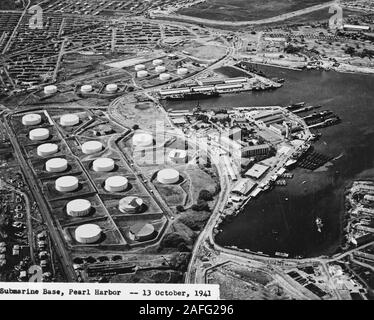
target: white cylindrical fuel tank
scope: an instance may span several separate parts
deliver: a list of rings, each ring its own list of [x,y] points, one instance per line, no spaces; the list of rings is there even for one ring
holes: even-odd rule
[[[105,182],[104,188],[109,192],[121,192],[127,189],[128,185],[128,180],[126,177],[120,176],[113,176],[106,179]]]
[[[155,69],[156,72],[160,74],[161,73],[165,72],[166,71],[166,67],[161,65],[162,66],[157,66]]]
[[[80,120],[78,115],[74,114],[65,114],[60,117],[60,122],[61,126],[75,126],[75,125],[79,124]]]
[[[113,93],[117,91],[118,89],[118,88],[117,84],[109,84],[107,85],[105,90],[110,93]]]
[[[166,81],[170,79],[171,78],[170,74],[166,73],[162,73],[159,75],[159,79],[162,81]]]
[[[152,63],[154,66],[158,66],[163,64],[163,60],[159,59],[155,59],[155,61],[154,59]]]
[[[97,242],[101,237],[102,230],[101,229],[98,225],[94,224],[86,224],[79,226],[75,231],[75,238],[77,242],[84,244],[91,244]]]
[[[49,143],[44,143],[46,144],[39,145],[37,148],[37,152],[38,156],[43,157],[45,157],[54,154],[58,152],[58,146],[57,144]]]
[[[145,133],[135,133],[132,139],[132,142],[135,147],[148,147],[153,145],[153,137],[151,134]]]
[[[46,171],[51,172],[62,172],[66,170],[67,170],[68,164],[67,160],[63,158],[55,158],[48,160],[46,163]]]
[[[162,184],[171,184],[175,183],[179,181],[180,176],[178,171],[174,169],[163,169],[158,172],[157,177],[158,182]]]
[[[148,72],[146,70],[142,70],[137,72],[137,77],[140,78],[144,78],[148,76]]]
[[[148,223],[141,225],[137,225],[131,228],[130,229],[130,230],[133,234],[135,238],[135,240],[140,241],[148,241],[154,238],[155,236],[155,229],[153,225],[149,223]]]
[[[91,202],[85,199],[76,199],[71,201],[67,203],[66,210],[68,215],[74,217],[81,217],[85,216],[89,214],[91,210]]]
[[[135,66],[135,71],[140,71],[145,69],[146,68],[144,64],[139,64]]]
[[[58,178],[55,182],[55,187],[57,191],[62,192],[71,192],[77,189],[78,189],[79,183],[78,178],[77,178],[74,176],[65,176]]]
[[[189,69],[185,68],[181,67],[183,68],[178,68],[177,70],[177,74],[180,75],[186,75],[188,72],[188,70]]]
[[[80,89],[82,93],[88,93],[92,92],[93,89],[92,85],[85,85],[81,86],[81,89]]]
[[[108,172],[113,170],[115,164],[113,159],[109,158],[99,158],[93,161],[93,170],[97,172]]]
[[[29,136],[30,140],[37,141],[44,140],[48,139],[50,134],[48,129],[46,128],[36,128],[38,129],[34,129],[29,132]]]
[[[22,124],[26,126],[31,126],[40,124],[42,120],[41,115],[37,114],[28,114],[22,117]]]
[[[48,95],[53,94],[57,92],[57,87],[54,85],[51,85],[44,87],[44,93]]]
[[[85,154],[92,154],[97,153],[103,150],[103,145],[101,142],[97,141],[89,141],[82,144],[82,152]]]
[[[135,214],[140,212],[144,203],[142,199],[134,196],[123,197],[119,202],[119,210],[124,213],[131,214]]]

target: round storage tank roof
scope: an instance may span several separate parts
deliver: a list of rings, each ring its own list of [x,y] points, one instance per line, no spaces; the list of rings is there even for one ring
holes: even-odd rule
[[[134,196],[131,196],[123,198],[119,201],[119,210],[124,213],[134,214],[137,213],[141,210],[141,208],[144,203],[142,199]]]
[[[177,74],[180,75],[184,75],[188,73],[188,69],[186,68],[178,68],[177,70]]]
[[[80,217],[85,216],[89,214],[91,210],[91,202],[85,199],[76,199],[69,202],[68,203],[66,207],[67,214],[70,216],[76,217]]]
[[[89,141],[82,144],[82,152],[85,154],[93,154],[99,152],[103,150],[103,145],[101,142],[97,141]]]
[[[44,87],[44,93],[47,94],[53,94],[57,92],[57,87],[55,85],[52,85]]]
[[[142,238],[148,237],[154,233],[154,226],[151,224],[145,224],[138,232],[136,235],[137,237]]]
[[[66,176],[58,178],[55,182],[55,187],[57,191],[62,192],[71,192],[77,189],[79,185],[79,183],[78,178],[77,178],[74,176]]]
[[[135,240],[140,241],[147,241],[153,239],[155,236],[155,229],[153,225],[149,223],[141,224],[143,223],[138,223],[130,227],[130,231],[133,235]]]
[[[51,172],[62,172],[66,170],[68,166],[68,163],[66,159],[60,158],[54,158],[52,159],[51,159],[46,162],[46,171]]]
[[[28,114],[22,117],[22,124],[26,126],[28,126],[37,125],[41,123],[42,119],[40,115],[38,114]]]
[[[93,89],[92,85],[84,85],[82,86],[81,87],[81,92],[86,93],[91,92]]]
[[[157,66],[155,69],[156,72],[158,73],[162,73],[166,71],[166,67],[164,66]]]
[[[60,124],[63,126],[74,126],[78,124],[80,120],[78,116],[74,114],[68,114],[61,116],[60,120]]]
[[[97,242],[100,239],[102,231],[100,227],[98,225],[94,224],[86,224],[79,226],[75,231],[75,238],[77,242],[85,244],[89,244]]]
[[[118,88],[117,84],[108,84],[106,87],[106,91],[109,92],[115,92],[119,89]]]
[[[115,166],[114,160],[110,158],[99,158],[93,161],[93,170],[97,172],[105,172],[112,171],[114,168],[114,164]]]
[[[162,183],[163,184],[171,184],[175,183],[179,181],[180,176],[178,171],[174,169],[163,169],[158,172],[157,177],[158,182]]]
[[[29,138],[34,141],[37,141],[44,140],[48,139],[50,134],[48,129],[46,128],[39,128],[31,130],[29,134]]]
[[[144,64],[139,64],[135,66],[135,71],[145,70],[144,69],[146,68]]]
[[[148,76],[148,72],[144,70],[139,71],[137,73],[137,77],[139,78],[143,78]]]
[[[110,192],[120,192],[126,190],[128,186],[128,180],[126,177],[120,176],[114,176],[107,178],[105,181],[105,187],[104,185],[105,190],[106,190]]]
[[[37,148],[37,152],[38,156],[45,157],[54,154],[58,152],[58,146],[57,144],[49,143],[44,143],[46,144],[39,145]]]
[[[163,81],[169,80],[171,78],[170,74],[166,73],[162,73],[159,75],[159,79]]]
[[[156,60],[153,60],[152,64],[155,66],[159,66],[159,65],[163,64],[163,60],[159,59],[154,59]]]
[[[133,135],[132,142],[135,147],[148,147],[153,145],[153,137],[151,134],[145,133],[137,133]]]

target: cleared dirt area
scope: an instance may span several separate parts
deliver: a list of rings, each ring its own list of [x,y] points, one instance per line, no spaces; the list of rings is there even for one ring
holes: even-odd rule
[[[205,2],[179,11],[178,14],[214,20],[233,21],[246,21],[268,18],[316,5],[328,2],[328,0],[209,0]]]

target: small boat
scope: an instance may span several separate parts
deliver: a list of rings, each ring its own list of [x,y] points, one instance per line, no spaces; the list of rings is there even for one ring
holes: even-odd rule
[[[275,256],[284,257],[282,258],[286,258],[290,255],[288,253],[280,252],[275,252]]]
[[[323,225],[321,218],[317,217],[316,220],[315,220],[318,232],[321,232]]]

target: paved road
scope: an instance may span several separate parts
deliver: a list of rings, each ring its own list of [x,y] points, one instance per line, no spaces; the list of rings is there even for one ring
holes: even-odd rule
[[[56,249],[57,254],[61,260],[61,264],[67,280],[69,282],[77,282],[77,276],[72,266],[70,258],[64,246],[64,241],[56,227],[54,225],[53,219],[42,193],[33,176],[32,172],[22,154],[22,152],[15,135],[13,131],[8,124],[8,117],[7,115],[4,124],[7,131],[11,142],[14,148],[14,151],[24,175],[25,178],[36,201],[37,202],[45,223],[49,231],[50,236]]]

